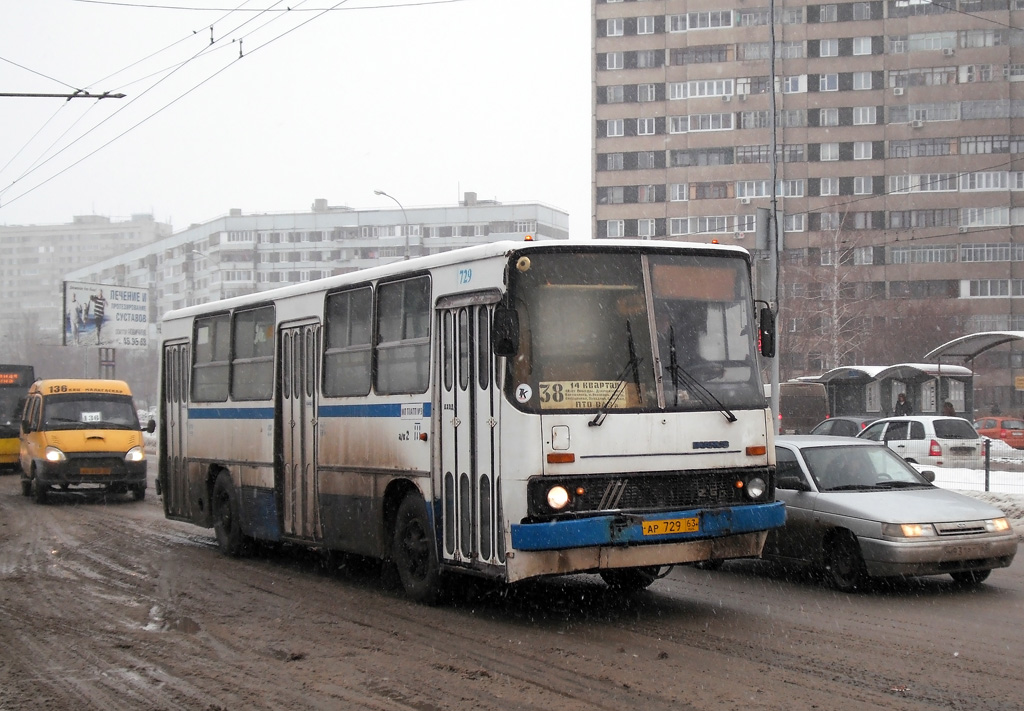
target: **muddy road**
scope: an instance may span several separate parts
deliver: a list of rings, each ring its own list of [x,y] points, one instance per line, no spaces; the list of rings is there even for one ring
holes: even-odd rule
[[[840,595],[812,580],[743,561],[715,573],[678,567],[643,594],[624,598],[610,592],[596,577],[584,576],[504,588],[468,586],[444,605],[430,608],[409,603],[365,561],[290,551],[265,551],[256,557],[229,560],[217,552],[211,531],[165,520],[152,487],[145,501],[55,495],[46,507],[21,496],[17,476],[0,476],[0,709],[228,709],[367,709],[396,710],[559,709],[660,710],[857,709],[1002,711],[1024,707],[1024,561],[992,574],[987,584],[975,589],[957,587],[947,578],[927,579],[859,595]]]

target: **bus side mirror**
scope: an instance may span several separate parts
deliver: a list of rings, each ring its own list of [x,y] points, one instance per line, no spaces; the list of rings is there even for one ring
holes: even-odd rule
[[[519,326],[518,313],[513,309],[499,307],[495,309],[492,324],[492,350],[495,355],[505,357],[515,356],[518,351],[519,337]]]
[[[765,357],[774,357],[776,353],[775,317],[770,308],[766,306],[760,309],[759,316],[759,350],[761,355]]]
[[[23,433],[27,434],[33,432],[32,428],[31,423],[28,419],[23,419],[21,422],[21,428]]]
[[[145,432],[152,434],[156,429],[156,423],[154,419],[149,419],[146,425]]]

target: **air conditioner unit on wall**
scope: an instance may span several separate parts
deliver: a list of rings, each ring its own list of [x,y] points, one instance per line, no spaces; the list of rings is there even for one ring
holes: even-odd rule
[[[955,54],[955,50],[952,48],[944,48],[941,53],[945,56],[952,56]]]
[[[724,95],[721,97],[722,101],[726,103],[731,102],[732,98],[730,95]]]
[[[906,90],[902,87],[895,87],[893,90],[893,94],[896,96],[902,96]]]
[[[742,101],[746,101],[748,97],[748,95],[744,93],[742,94],[738,94],[739,100]]]
[[[920,120],[914,120],[909,122],[909,125],[913,128],[919,128],[923,127],[924,123],[924,121]]]
[[[751,203],[751,199],[748,197],[741,197],[739,200],[740,204],[747,205]]]

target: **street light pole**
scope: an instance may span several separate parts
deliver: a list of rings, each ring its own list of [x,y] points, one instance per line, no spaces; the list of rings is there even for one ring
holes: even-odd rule
[[[387,197],[392,200],[398,205],[402,212],[405,223],[405,250],[404,259],[407,260],[410,258],[410,238],[409,234],[410,230],[408,218],[404,206],[393,196],[381,190],[374,190],[375,195]]]

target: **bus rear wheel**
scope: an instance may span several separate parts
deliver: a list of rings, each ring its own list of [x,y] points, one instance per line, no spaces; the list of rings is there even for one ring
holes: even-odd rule
[[[425,503],[418,494],[408,494],[402,501],[397,512],[392,547],[392,559],[406,595],[414,601],[429,604],[435,604],[440,596],[441,586],[441,578],[434,539],[427,515]]]
[[[654,566],[645,567],[601,570],[599,575],[609,587],[624,592],[638,592],[647,588],[658,578],[659,568]]]
[[[229,473],[225,471],[221,471],[215,480],[212,497],[212,510],[214,529],[220,550],[227,555],[235,557],[244,555],[248,549],[246,538],[242,532],[238,498]]]

